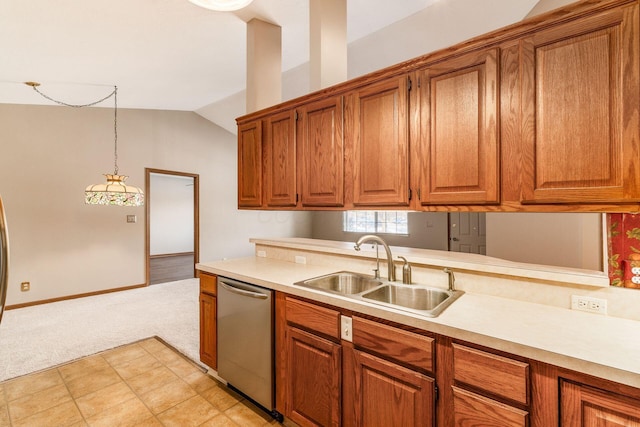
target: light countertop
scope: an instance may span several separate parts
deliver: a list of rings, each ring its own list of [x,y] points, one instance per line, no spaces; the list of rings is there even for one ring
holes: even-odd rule
[[[199,263],[195,267],[202,271],[244,281],[275,290],[325,303],[470,342],[640,388],[640,322],[631,320],[574,311],[557,307],[480,294],[466,293],[436,318],[429,318],[338,295],[330,294],[294,285],[296,282],[342,270],[340,267],[302,264],[269,258],[250,257],[219,261]]]

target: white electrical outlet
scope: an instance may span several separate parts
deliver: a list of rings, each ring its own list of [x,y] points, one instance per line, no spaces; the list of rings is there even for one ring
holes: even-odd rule
[[[266,256],[266,251],[262,250],[258,250],[256,255],[258,256],[256,257],[261,257],[265,258]]]
[[[607,300],[598,298],[582,296],[572,295],[571,298],[571,309],[582,311],[607,315]]]
[[[299,264],[306,264],[306,257],[302,256],[295,256],[295,262]]]

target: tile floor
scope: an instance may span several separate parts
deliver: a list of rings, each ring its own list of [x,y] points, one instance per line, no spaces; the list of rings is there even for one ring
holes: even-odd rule
[[[280,425],[265,413],[205,373],[195,364],[158,339],[151,338],[139,342],[120,347],[53,368],[0,383],[0,427],[93,426],[198,426],[243,427]]]

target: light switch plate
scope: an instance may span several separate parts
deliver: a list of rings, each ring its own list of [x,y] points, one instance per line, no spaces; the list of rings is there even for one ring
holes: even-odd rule
[[[136,223],[137,221],[137,216],[135,215],[128,215],[126,216],[127,220],[127,223]]]

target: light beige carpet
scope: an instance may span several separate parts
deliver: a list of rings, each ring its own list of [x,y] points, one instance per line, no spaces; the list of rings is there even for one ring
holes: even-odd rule
[[[199,360],[199,334],[198,279],[188,279],[143,288],[5,311],[0,328],[0,381],[51,367],[85,356],[153,336],[158,336],[194,361]]]

